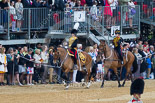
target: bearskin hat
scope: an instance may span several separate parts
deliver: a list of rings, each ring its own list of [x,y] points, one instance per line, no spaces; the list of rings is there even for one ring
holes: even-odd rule
[[[120,34],[120,30],[117,29],[115,32],[115,34]]]
[[[144,82],[143,80],[138,78],[139,79],[134,80],[131,85],[130,90],[130,94],[133,95],[134,93],[139,94],[143,94],[144,88],[145,83]]]

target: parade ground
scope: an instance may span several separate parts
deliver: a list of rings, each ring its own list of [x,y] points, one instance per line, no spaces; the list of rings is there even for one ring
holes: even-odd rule
[[[115,81],[106,81],[105,83],[105,87],[101,89],[100,86],[101,83],[100,82],[96,82],[91,85],[90,89],[86,89],[78,84],[70,85],[72,86],[68,89],[70,90],[64,90],[64,86],[62,85],[50,85],[52,84],[44,85],[24,86],[23,87],[17,86],[8,86],[0,87],[0,103],[126,103],[132,98],[130,95],[130,86],[131,82],[129,81],[128,80],[125,86],[126,87],[118,88],[117,86],[117,82]],[[141,98],[141,100],[145,103],[154,103],[155,99],[155,80],[145,80],[145,86],[144,93]]]

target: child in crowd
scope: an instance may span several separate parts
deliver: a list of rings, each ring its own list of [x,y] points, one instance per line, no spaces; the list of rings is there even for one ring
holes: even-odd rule
[[[27,85],[35,85],[33,84],[32,83],[32,76],[34,73],[34,65],[33,61],[34,61],[32,54],[33,50],[31,48],[28,50],[28,54],[24,57],[28,59],[26,60],[27,74]]]
[[[11,1],[10,8],[10,16],[12,23],[12,30],[13,32],[16,31],[16,22],[17,16],[16,15],[16,11],[14,7],[14,3],[15,5],[14,1]]]
[[[7,71],[7,58],[5,54],[5,48],[3,47],[1,48],[0,49],[0,86],[6,85],[4,83],[4,73],[8,72]]]

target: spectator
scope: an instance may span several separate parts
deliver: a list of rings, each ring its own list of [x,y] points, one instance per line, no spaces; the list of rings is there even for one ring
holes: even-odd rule
[[[155,80],[155,54],[153,54],[151,61],[152,62],[152,66],[154,77]]]
[[[96,57],[93,47],[91,46],[88,53],[92,58],[93,59],[93,63],[95,63],[96,59]]]
[[[97,57],[98,54],[98,47],[97,49],[98,44],[96,44],[92,47],[94,48],[94,52]]]
[[[44,7],[50,8],[49,1],[50,0],[45,0],[42,5]]]
[[[19,54],[20,56],[18,64],[19,71],[20,77],[20,83],[24,84],[23,83],[23,80],[25,72],[26,72],[25,67],[26,66],[24,57],[23,52],[23,48],[19,48]]]
[[[7,71],[7,58],[5,54],[5,48],[3,47],[1,48],[0,49],[0,86],[1,86],[5,85],[4,80],[4,75]]]
[[[109,29],[110,29],[111,21],[112,13],[110,5],[114,0],[112,0],[112,2],[109,1],[111,0],[106,0],[105,3],[106,8],[105,6],[104,8],[104,12],[106,24],[106,28]]]
[[[49,51],[49,61],[51,66],[54,66],[53,61],[53,50],[51,48]],[[53,69],[55,68],[51,67],[49,69],[49,81],[52,85],[54,82],[52,81],[53,73]]]
[[[23,19],[23,3],[22,5],[21,0],[17,0],[16,4],[15,5],[16,12],[17,16],[17,32],[21,31],[21,23]]]
[[[64,11],[65,5],[65,0],[55,0],[56,8],[57,10]]]
[[[55,0],[48,0],[48,3],[51,9],[55,4]]]
[[[139,44],[138,52],[141,56],[142,54],[142,57],[146,57],[146,56],[143,51],[143,45],[141,45]]]
[[[93,19],[96,21],[98,20],[97,11],[97,6],[96,8],[97,2],[95,1],[94,0],[93,5],[90,10],[90,14],[91,14]]]
[[[135,14],[136,13],[132,11],[135,11],[135,6],[132,0],[131,0],[128,2],[129,10],[129,25],[132,29],[133,26],[132,21],[133,23],[133,18]]]
[[[9,6],[7,0],[2,0],[1,5],[1,9],[5,9],[2,11],[3,17],[4,28],[8,27],[7,26],[8,18],[7,20],[8,15],[7,10],[9,10]]]
[[[93,4],[93,0],[86,0],[86,4],[89,6],[92,6]]]
[[[115,26],[116,22],[116,18],[118,15],[118,9],[117,8],[118,4],[118,0],[112,0],[111,4],[110,4],[113,15],[112,21],[112,25]]]
[[[150,79],[151,67],[152,63],[151,62],[151,57],[152,55],[151,54],[147,56],[149,57],[146,58],[147,64],[148,62],[147,73],[147,78],[145,79]]]
[[[86,0],[81,0],[81,6],[84,6],[86,4]]]
[[[23,54],[24,56],[28,54],[28,50],[27,46],[24,46],[23,49]]]
[[[97,12],[97,15],[99,19],[99,22],[102,22],[103,10],[104,9],[100,6]]]
[[[104,1],[105,0],[97,0],[98,7],[99,6],[105,6]]]
[[[11,1],[10,10],[10,16],[12,23],[12,30],[13,32],[16,31],[16,22],[17,16],[16,15],[16,11],[14,7],[14,1]]]
[[[42,7],[41,0],[34,0],[33,4],[31,5],[36,8],[41,7]],[[45,3],[45,2],[44,1],[44,3]]]
[[[27,85],[34,85],[32,82],[32,76],[34,73],[34,62],[33,64],[34,59],[32,55],[33,49],[30,48],[28,51],[28,54],[25,55],[25,58],[27,58],[26,62],[27,74]]]
[[[13,83],[17,80],[18,83],[21,87],[22,85],[20,82],[19,77],[19,73],[18,64],[20,56],[19,57],[18,50],[16,48],[14,51],[14,69],[15,75]]]
[[[34,56],[32,57],[35,59],[34,72],[34,79],[35,83],[39,83],[39,79],[41,71],[40,72],[42,60],[41,59],[40,53],[40,49],[36,49],[35,52]]]
[[[133,54],[135,55],[137,59],[138,69],[134,74],[134,79],[139,78],[141,76],[140,73],[140,68],[142,60],[142,55],[141,55],[138,53],[138,49],[136,48],[133,49]]]
[[[22,0],[22,3],[24,8],[31,8],[32,6],[31,1],[29,0]],[[19,0],[16,1],[18,2]],[[21,1],[21,0],[20,0],[20,1]]]
[[[71,8],[75,7],[76,3],[76,0],[71,0],[70,4],[71,6]]]
[[[13,85],[13,81],[14,71],[13,62],[14,64],[14,55],[13,48],[10,47],[7,52],[7,61],[8,75],[8,81],[9,79],[8,83],[9,85]]]
[[[2,44],[0,44],[0,48],[2,48]]]
[[[43,45],[42,48],[43,51],[41,53],[41,57],[43,60],[43,64],[46,65],[48,64],[48,61],[49,55],[47,51],[48,49],[46,45]],[[46,80],[48,69],[48,67],[47,66],[43,66],[44,72],[42,78],[42,84],[46,84]]]
[[[150,53],[153,54],[154,54],[154,46],[152,45],[150,45]]]

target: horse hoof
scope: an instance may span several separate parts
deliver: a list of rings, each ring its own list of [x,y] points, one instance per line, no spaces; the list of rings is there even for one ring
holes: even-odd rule
[[[86,87],[86,89],[89,89],[89,87]]]
[[[100,87],[103,88],[103,86]]]
[[[120,87],[121,87],[121,85],[117,86]]]
[[[124,85],[121,86],[124,87]]]
[[[63,89],[66,90],[68,90],[68,88]]]

